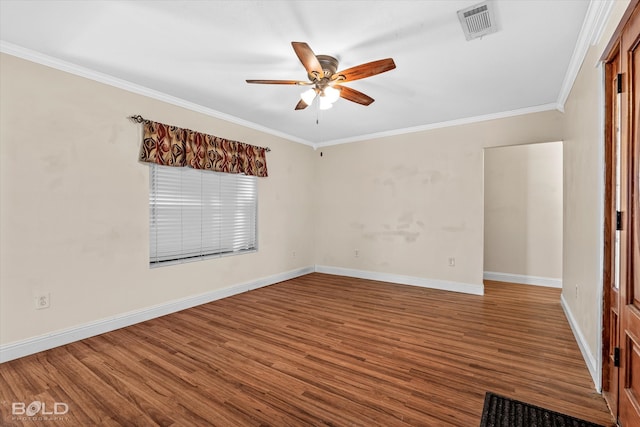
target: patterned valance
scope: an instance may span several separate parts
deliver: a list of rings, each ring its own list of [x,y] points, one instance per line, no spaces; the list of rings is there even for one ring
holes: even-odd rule
[[[251,145],[156,122],[144,120],[144,130],[143,141],[141,146],[139,160],[143,162],[171,166],[182,167],[186,166],[196,169],[201,169],[220,172],[266,177],[267,173],[266,154],[267,149]]]

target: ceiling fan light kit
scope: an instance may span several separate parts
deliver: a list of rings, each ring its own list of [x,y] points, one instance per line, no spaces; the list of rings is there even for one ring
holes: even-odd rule
[[[330,86],[324,89],[322,96],[330,103],[334,103],[338,100],[340,96],[340,92],[339,88],[338,88]]]
[[[322,97],[319,100],[319,109],[322,110],[327,110],[333,107],[333,104],[329,102],[326,98]]]
[[[317,94],[316,90],[317,89],[313,88],[305,91],[300,94],[301,99],[308,105],[311,105]]]
[[[324,90],[321,91],[316,88],[309,89],[301,93],[300,96],[301,98],[307,106],[311,105],[316,97],[319,97],[319,108],[322,110],[330,109],[333,105],[340,97],[340,88],[336,88],[331,86],[327,86]]]
[[[314,100],[318,97],[319,109],[324,110],[331,108],[336,101],[341,98],[366,106],[372,103],[374,99],[363,93],[351,88],[341,85],[347,82],[365,78],[391,70],[396,67],[392,57],[363,64],[341,71],[337,71],[338,61],[335,57],[324,55],[315,55],[309,46],[303,42],[292,42],[293,49],[306,70],[309,81],[283,80],[246,80],[247,83],[260,84],[278,84],[311,86],[313,87],[301,93],[300,100],[294,110],[302,110],[312,104]]]

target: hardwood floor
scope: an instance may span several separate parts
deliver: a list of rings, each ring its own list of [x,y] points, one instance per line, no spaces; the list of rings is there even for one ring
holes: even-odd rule
[[[613,424],[603,398],[596,392],[562,310],[557,289],[487,282],[483,297],[316,273],[214,302],[13,361],[0,365],[0,393],[2,426],[36,425],[61,426],[295,426],[318,425],[343,426],[478,426],[486,390],[608,426]],[[34,423],[24,415],[12,416],[12,403],[23,402],[26,408],[33,400],[45,403],[46,412],[54,412],[54,402],[68,404],[68,412]]]

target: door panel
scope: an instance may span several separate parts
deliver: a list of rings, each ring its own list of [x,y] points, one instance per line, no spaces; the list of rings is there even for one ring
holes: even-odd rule
[[[603,280],[604,284],[603,341],[603,394],[612,413],[618,415],[618,386],[619,370],[615,362],[615,350],[620,347],[619,340],[619,255],[620,251],[619,231],[616,231],[616,213],[620,208],[620,193],[619,189],[620,181],[619,167],[620,163],[620,103],[621,95],[618,91],[618,75],[620,67],[619,53],[617,52],[608,60],[605,70],[606,92],[605,110],[607,115],[605,141],[605,206],[604,253]]]

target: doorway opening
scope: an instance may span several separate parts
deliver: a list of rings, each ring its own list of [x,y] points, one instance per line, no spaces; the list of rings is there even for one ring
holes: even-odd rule
[[[563,142],[544,143],[488,148],[484,152],[484,279],[515,283],[562,288],[563,185]]]

